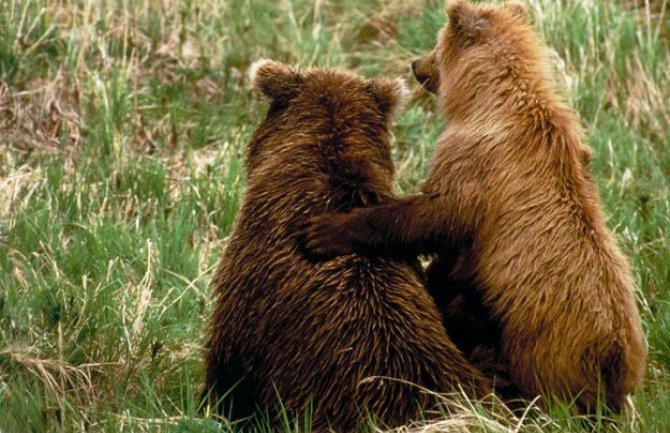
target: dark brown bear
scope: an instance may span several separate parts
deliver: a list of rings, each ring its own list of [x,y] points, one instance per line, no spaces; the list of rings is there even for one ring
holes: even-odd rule
[[[601,394],[612,409],[619,410],[627,395],[639,387],[644,372],[645,344],[628,263],[617,247],[600,208],[597,191],[585,165],[590,153],[581,141],[578,119],[573,111],[560,99],[540,39],[530,24],[523,4],[475,5],[457,0],[447,6],[448,25],[439,35],[435,50],[413,64],[416,77],[430,90],[436,92],[449,125],[438,142],[432,166],[421,195],[380,206],[355,210],[349,214],[329,215],[312,220],[305,233],[307,248],[317,254],[344,254],[359,250],[377,254],[437,252],[441,255],[429,270],[431,290],[437,294],[442,287],[448,325],[453,321],[462,325],[480,317],[482,323],[473,337],[461,329],[451,329],[473,362],[482,346],[495,352],[483,357],[504,362],[514,385],[529,399],[543,392],[568,401],[574,399],[583,410],[593,410]]]
[[[415,260],[395,260],[351,255],[319,263],[309,262],[298,249],[298,230],[307,217],[325,212],[345,212],[360,206],[381,203],[392,197],[393,165],[391,161],[389,123],[400,102],[404,88],[402,82],[383,79],[368,80],[345,72],[318,69],[299,71],[269,60],[254,65],[252,84],[271,100],[267,116],[254,134],[247,152],[248,184],[241,213],[212,283],[217,297],[206,355],[206,383],[213,401],[222,400],[220,410],[235,418],[251,415],[257,409],[271,412],[279,402],[292,415],[298,415],[312,405],[313,429],[346,431],[356,427],[369,414],[386,425],[397,426],[417,416],[419,408],[431,404],[420,387],[443,393],[458,392],[461,387],[479,397],[488,393],[489,386],[448,339],[439,312],[423,283],[421,271]]]

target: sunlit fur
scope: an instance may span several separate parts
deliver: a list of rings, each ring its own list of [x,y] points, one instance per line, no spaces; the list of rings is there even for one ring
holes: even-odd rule
[[[452,291],[468,287],[486,304],[479,320],[491,322],[491,329],[499,328],[499,354],[514,384],[530,399],[542,391],[567,400],[575,398],[581,409],[594,409],[601,386],[608,406],[619,410],[626,395],[639,387],[644,371],[645,346],[629,265],[617,247],[599,206],[597,190],[586,168],[590,153],[581,141],[578,117],[559,97],[539,37],[531,27],[524,7],[518,4],[476,6],[460,1],[447,4],[448,24],[440,34],[435,50],[412,65],[419,80],[437,92],[448,126],[440,138],[422,195],[389,205],[314,219],[306,230],[306,247],[315,254],[340,254],[355,250],[378,254],[437,252],[443,255],[428,272],[441,278],[428,283],[435,290]],[[471,329],[451,326],[449,317],[445,318],[455,340],[467,340]]]
[[[330,424],[336,431],[350,431],[369,413],[379,421],[395,427],[416,418],[420,408],[430,408],[429,396],[421,391],[421,387],[445,393],[474,390],[476,396],[484,396],[491,388],[448,339],[438,309],[424,286],[422,272],[415,259],[397,260],[352,255],[321,263],[311,263],[298,251],[298,229],[307,217],[325,212],[348,211],[355,207],[380,203],[392,197],[393,165],[391,159],[389,124],[402,99],[404,87],[400,81],[384,79],[367,80],[346,72],[322,70],[297,71],[285,65],[267,62],[256,66],[252,79],[255,86],[271,100],[267,116],[255,132],[247,151],[248,184],[242,210],[212,283],[217,298],[207,350],[207,386],[215,403],[230,391],[219,409],[237,418],[250,415],[256,407],[272,411],[280,401],[289,414],[300,415],[313,399],[312,430],[323,431]]]

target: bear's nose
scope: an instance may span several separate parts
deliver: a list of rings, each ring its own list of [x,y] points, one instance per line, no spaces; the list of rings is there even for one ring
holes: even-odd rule
[[[411,64],[412,71],[416,76],[416,69],[418,65],[419,61],[419,59],[415,59]]]

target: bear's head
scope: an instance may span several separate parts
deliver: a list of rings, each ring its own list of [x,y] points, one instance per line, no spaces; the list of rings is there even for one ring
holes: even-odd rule
[[[248,150],[247,162],[251,169],[258,160],[265,160],[271,156],[275,160],[281,154],[294,159],[303,155],[307,164],[311,156],[326,153],[339,152],[331,159],[340,161],[342,157],[356,153],[359,158],[375,157],[392,171],[390,156],[390,123],[405,101],[408,91],[403,80],[380,78],[367,79],[352,73],[340,70],[311,68],[302,70],[271,60],[259,60],[250,67],[249,75],[252,85],[269,100],[270,105],[265,119],[258,129]],[[270,141],[274,141],[272,146],[265,145]]]
[[[537,56],[536,51],[537,41],[529,26],[528,12],[523,4],[513,2],[496,5],[479,4],[475,5],[463,0],[449,1],[445,8],[447,23],[438,36],[436,47],[429,53],[413,62],[412,67],[415,77],[428,90],[439,95],[446,109],[451,99],[467,100],[472,99],[470,93],[475,93],[485,86],[489,87],[506,74],[514,73],[523,62]],[[458,94],[467,94],[461,99]]]

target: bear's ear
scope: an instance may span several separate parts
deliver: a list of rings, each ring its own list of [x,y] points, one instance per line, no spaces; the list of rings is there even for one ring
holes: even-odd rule
[[[375,78],[370,81],[368,86],[371,93],[377,102],[382,112],[387,113],[389,118],[398,114],[404,107],[409,95],[409,90],[405,81],[400,78],[393,79],[383,78]]]
[[[481,33],[489,24],[488,18],[481,13],[476,7],[463,0],[456,0],[448,3],[446,7],[446,12],[450,25],[454,30],[464,41],[472,43],[479,39]]]
[[[515,17],[519,18],[525,22],[529,21],[528,20],[529,14],[527,7],[523,4],[518,2],[510,2],[506,4],[507,10]]]
[[[254,62],[249,69],[249,79],[253,86],[270,99],[275,100],[288,100],[296,96],[299,91],[302,80],[301,74],[293,68],[287,65],[270,60],[264,59]]]

